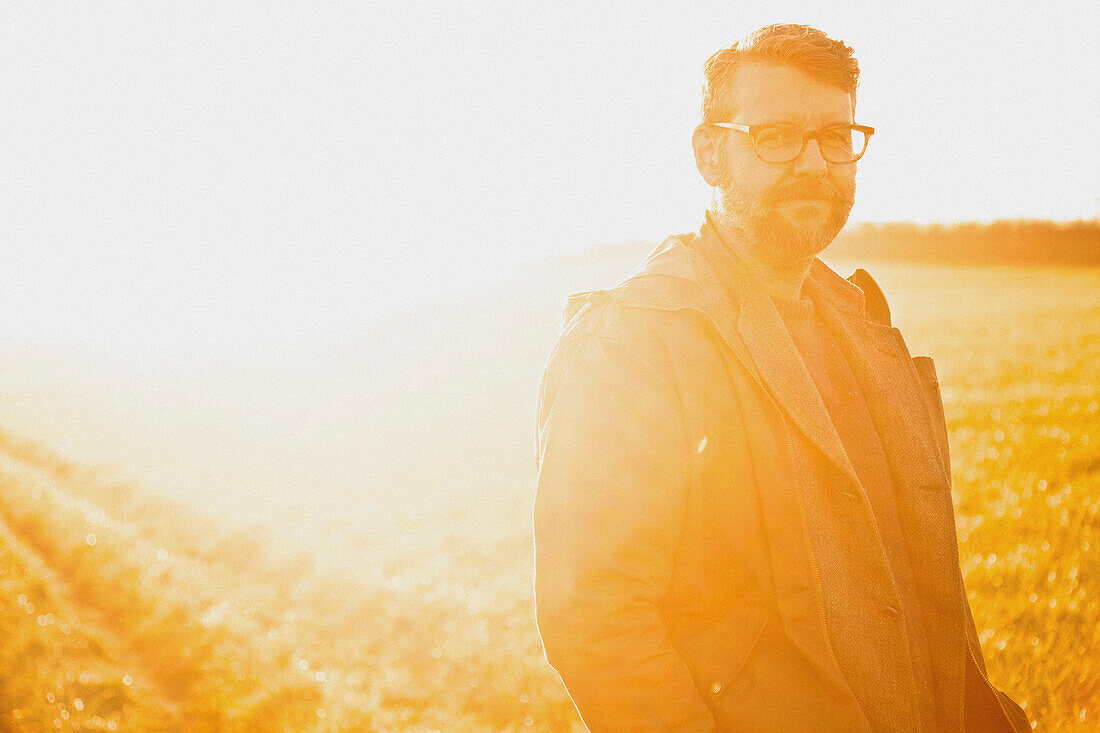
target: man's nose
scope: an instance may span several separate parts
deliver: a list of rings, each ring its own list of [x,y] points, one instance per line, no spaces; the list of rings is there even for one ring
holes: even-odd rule
[[[799,176],[818,178],[824,177],[828,171],[828,164],[822,156],[817,139],[808,139],[800,155],[794,162],[794,173]]]

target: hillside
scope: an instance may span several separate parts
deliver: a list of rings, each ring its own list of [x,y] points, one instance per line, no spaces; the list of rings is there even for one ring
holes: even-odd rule
[[[529,544],[521,534],[469,544],[458,534],[440,532],[444,526],[478,521],[479,507],[447,506],[447,515],[387,522],[382,538],[366,527],[333,520],[324,535],[298,545],[271,528],[234,526],[148,496],[3,436],[0,440],[0,628],[0,730],[238,731],[507,730],[530,715],[554,730],[566,729],[573,717],[539,658],[538,640],[530,633],[531,603],[522,589],[530,559]],[[488,629],[509,633],[513,655],[500,655]],[[503,510],[513,528],[520,519],[512,509]]]

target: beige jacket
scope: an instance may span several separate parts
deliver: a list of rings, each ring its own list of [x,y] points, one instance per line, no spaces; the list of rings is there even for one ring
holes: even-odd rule
[[[622,286],[572,297],[564,330],[549,360],[540,393],[538,421],[539,476],[535,509],[536,593],[539,627],[549,662],[556,668],[591,731],[916,731],[922,729],[900,604],[870,505],[823,404],[770,298],[747,276],[707,224],[698,233],[670,238]],[[868,317],[864,292],[816,260],[805,286],[849,358],[880,432],[898,489],[899,514],[914,567],[935,678],[938,730],[1030,731],[1023,711],[988,683],[959,568],[942,407],[931,359],[911,357],[898,330]],[[877,296],[872,310],[885,310]]]

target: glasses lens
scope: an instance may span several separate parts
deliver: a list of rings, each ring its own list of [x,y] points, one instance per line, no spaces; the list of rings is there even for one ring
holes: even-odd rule
[[[838,163],[849,163],[860,157],[866,148],[867,136],[863,131],[847,127],[836,127],[823,131],[819,136],[819,143],[823,157],[829,162]]]
[[[803,137],[801,132],[798,128],[785,126],[770,126],[758,130],[755,137],[755,147],[757,155],[763,160],[773,162],[788,162],[797,157],[801,149]]]

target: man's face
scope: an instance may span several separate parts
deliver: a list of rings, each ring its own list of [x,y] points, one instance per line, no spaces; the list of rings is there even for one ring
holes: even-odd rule
[[[785,164],[768,163],[756,157],[750,135],[729,129],[718,143],[716,157],[721,206],[719,217],[725,226],[752,246],[756,256],[776,266],[800,263],[824,250],[844,226],[854,201],[856,164],[830,164],[822,158],[816,140],[808,140],[798,160]],[[754,62],[737,69],[733,92],[734,119],[727,121],[748,124],[786,123],[811,131],[854,122],[851,96],[846,91],[818,80],[790,66]]]

